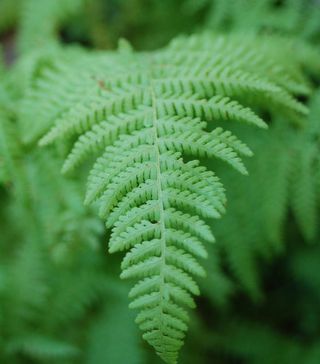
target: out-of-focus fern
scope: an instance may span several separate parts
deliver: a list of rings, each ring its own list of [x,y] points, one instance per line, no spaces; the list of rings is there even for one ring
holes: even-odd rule
[[[207,257],[201,240],[215,241],[203,218],[218,217],[224,212],[225,198],[223,188],[217,177],[194,160],[187,162],[186,157],[214,157],[228,163],[243,174],[247,173],[240,156],[251,156],[251,150],[231,133],[219,127],[214,128],[214,123],[232,120],[263,127],[264,123],[247,105],[259,108],[267,100],[271,109],[292,116],[306,114],[306,108],[291,95],[309,92],[297,62],[293,61],[290,67],[282,65],[280,57],[268,59],[268,54],[274,52],[276,45],[270,41],[267,46],[259,47],[259,42],[254,39],[239,46],[237,38],[213,37],[209,34],[175,41],[166,49],[152,53],[134,54],[126,44],[118,54],[84,55],[70,65],[66,63],[44,73],[36,83],[22,107],[27,113],[32,110],[32,116],[22,115],[25,123],[39,113],[39,130],[50,129],[41,141],[42,145],[58,140],[73,139],[74,144],[64,164],[64,172],[76,169],[85,158],[101,153],[89,175],[86,202],[100,201],[100,213],[112,230],[109,246],[111,252],[130,250],[122,261],[122,278],[138,278],[138,284],[129,292],[132,299],[131,307],[141,309],[137,321],[144,332],[144,337],[164,360],[170,363],[176,362],[178,349],[182,346],[187,319],[186,312],[180,306],[195,307],[191,294],[199,294],[198,286],[190,275],[204,276],[204,271],[195,258]],[[251,50],[253,45],[259,49],[260,54]],[[40,132],[33,129],[35,137]]]
[[[227,215],[223,221],[215,223],[216,233],[221,249],[226,252],[230,263],[236,275],[251,294],[258,297],[259,293],[259,273],[255,256],[269,258],[275,253],[283,252],[285,248],[284,244],[287,224],[289,213],[294,219],[300,228],[301,233],[306,241],[315,242],[319,232],[319,176],[319,92],[316,92],[310,101],[310,113],[304,126],[298,128],[275,116],[267,134],[255,130],[243,131],[243,138],[247,138],[255,153],[255,157],[248,162],[250,177],[248,181],[240,177],[233,177],[230,172],[221,171],[222,178],[226,185],[229,207],[233,213]],[[245,204],[249,209],[242,209]]]
[[[69,18],[80,10],[83,0],[48,0],[40,2],[36,0],[26,0],[22,6],[20,27],[19,32],[18,47],[21,52],[27,52],[36,48],[41,48],[48,45],[48,43],[53,43],[59,41],[59,35],[58,33],[62,26]]]
[[[93,304],[106,295],[108,278],[104,272],[98,253],[101,228],[99,221],[81,208],[81,194],[78,184],[74,181],[57,179],[58,156],[50,152],[43,155],[37,151],[31,151],[20,143],[13,100],[4,87],[1,91],[0,105],[1,115],[0,121],[1,195],[1,209],[6,212],[0,216],[3,223],[0,241],[0,341],[1,345],[0,358],[1,363],[13,363],[17,357],[41,362],[49,360],[57,363],[77,357],[80,352],[78,341],[82,338],[78,335],[76,327],[70,331],[69,324],[85,317]],[[79,264],[84,268],[83,273],[74,271]],[[61,333],[61,327],[65,327],[65,333]]]
[[[0,311],[1,330],[0,335],[2,346],[0,357],[1,362],[10,363],[20,355],[26,360],[51,361],[59,363],[63,360],[77,357],[80,352],[80,336],[76,327],[77,320],[84,319],[95,305],[105,296],[108,289],[108,276],[104,273],[99,251],[98,237],[101,231],[99,222],[87,214],[81,214],[79,194],[72,183],[68,191],[64,188],[70,183],[66,181],[59,192],[58,179],[46,173],[48,178],[45,182],[39,180],[39,184],[34,185],[34,169],[38,167],[37,176],[45,166],[29,156],[29,161],[15,161],[15,168],[25,167],[17,172],[20,179],[17,183],[15,179],[7,186],[8,192],[12,197],[10,203],[4,202],[6,229],[2,230],[0,242],[1,254],[0,264],[1,268]],[[37,194],[33,193],[30,187],[37,188]],[[83,269],[82,273],[77,271],[79,264]],[[47,165],[47,172],[53,165]],[[74,226],[82,221],[81,226]],[[49,161],[48,154],[45,161]],[[22,192],[25,199],[21,198]],[[15,242],[14,246],[9,242]],[[68,219],[64,218],[67,213]]]
[[[267,289],[269,296],[261,305],[252,305],[244,308],[239,301],[234,304],[239,306],[232,318],[226,314],[227,320],[221,320],[216,327],[217,332],[208,333],[209,337],[207,343],[208,347],[216,347],[215,351],[224,353],[228,358],[235,358],[250,363],[289,363],[298,364],[302,362],[313,364],[317,363],[320,357],[319,346],[319,303],[320,297],[319,292],[320,282],[317,272],[320,253],[318,245],[302,245],[294,231],[290,231],[288,238],[292,240],[288,243],[290,249],[286,256],[281,258],[278,262],[270,266],[274,273],[268,272],[278,281]],[[283,300],[283,283],[288,280],[291,282],[286,286],[286,301]],[[287,303],[291,300],[291,309],[287,310]],[[267,307],[272,303],[274,307],[269,311]],[[256,315],[261,310],[267,315]],[[274,316],[272,324],[270,317],[271,311]]]
[[[195,9],[194,2],[190,1],[189,7],[187,1],[187,5],[192,12],[199,12],[199,8],[206,11],[206,26],[217,30],[228,31],[232,30],[241,31],[246,33],[278,33],[297,36],[309,40],[319,40],[320,28],[319,24],[320,8],[318,1],[308,0],[286,0],[277,2],[272,0],[239,0],[235,1],[211,0],[203,0]]]

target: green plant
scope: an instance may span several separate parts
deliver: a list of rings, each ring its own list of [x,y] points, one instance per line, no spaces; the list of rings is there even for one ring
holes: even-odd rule
[[[214,237],[203,219],[220,217],[224,210],[225,199],[223,187],[218,178],[195,160],[188,160],[187,156],[205,158],[214,157],[226,162],[245,175],[246,170],[239,156],[251,156],[251,150],[233,134],[213,124],[220,122],[233,121],[265,127],[264,123],[248,106],[260,108],[267,99],[272,111],[291,115],[306,114],[306,108],[290,95],[296,91],[307,92],[308,88],[300,74],[298,61],[288,73],[284,67],[250,50],[253,43],[257,48],[260,41],[255,39],[237,47],[237,39],[206,35],[175,41],[166,49],[152,53],[135,54],[125,43],[117,54],[81,54],[70,64],[55,65],[40,77],[31,88],[22,108],[24,113],[22,118],[33,135],[25,135],[29,141],[46,129],[50,129],[39,143],[44,145],[60,140],[73,146],[64,163],[63,172],[75,170],[85,158],[101,154],[91,170],[87,188],[86,203],[99,199],[100,215],[107,220],[107,227],[113,228],[108,248],[110,252],[129,250],[122,262],[122,277],[139,279],[130,294],[133,301],[130,306],[141,310],[136,320],[144,332],[144,337],[165,361],[175,363],[186,329],[187,315],[180,306],[195,307],[191,294],[199,294],[199,289],[191,275],[202,276],[206,273],[196,259],[207,255],[201,241],[214,242]],[[266,49],[260,48],[266,57],[278,46],[275,40]],[[35,114],[41,118],[34,131],[28,127]]]
[[[319,357],[316,321],[318,310],[318,285],[314,278],[319,251],[315,243],[319,236],[319,90],[319,52],[304,39],[317,41],[317,25],[313,20],[311,2],[303,13],[309,24],[300,24],[301,1],[283,3],[240,1],[234,6],[220,1],[192,3],[185,1],[165,2],[152,8],[149,19],[131,18],[124,10],[130,4],[96,1],[38,2],[28,0],[21,6],[20,2],[1,3],[12,15],[10,27],[18,20],[13,18],[19,13],[17,45],[19,57],[14,66],[0,65],[0,204],[1,208],[0,271],[0,361],[6,363],[97,363],[112,362],[149,363],[155,360],[144,348],[127,310],[126,285],[115,278],[119,261],[117,256],[109,257],[101,252],[108,239],[110,252],[127,251],[121,263],[121,277],[138,280],[130,292],[130,307],[140,310],[136,319],[146,340],[167,363],[175,363],[184,339],[188,343],[182,352],[181,364],[242,361],[249,363],[316,363]],[[161,50],[136,52],[127,41],[121,40],[117,51],[89,51],[78,45],[61,45],[76,29],[75,24],[88,15],[89,20],[75,37],[101,45],[112,44],[119,33],[128,33],[135,43],[148,48],[153,41],[160,45],[190,20],[194,29],[203,27],[200,20],[206,18],[206,27],[233,33],[224,35],[209,32],[188,37],[178,37]],[[103,8],[117,14],[118,24],[90,23],[90,16]],[[187,15],[173,27],[141,37],[138,29],[156,29],[175,16],[177,8]],[[97,206],[107,226],[107,238],[93,211]],[[290,313],[281,312],[283,298],[295,302]],[[137,0],[134,9],[141,15],[148,6]],[[285,292],[270,288],[279,278]],[[228,200],[228,212],[222,220],[212,220],[224,214]],[[241,158],[254,154],[244,166]],[[196,302],[199,308],[188,317]],[[303,37],[286,37],[300,32]],[[191,327],[185,339],[188,321]],[[58,174],[61,165],[65,176]],[[193,276],[203,277],[197,283]],[[207,13],[211,5],[215,13]]]

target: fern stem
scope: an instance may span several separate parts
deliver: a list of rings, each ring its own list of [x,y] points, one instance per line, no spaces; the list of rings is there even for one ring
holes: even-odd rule
[[[159,293],[160,297],[160,303],[161,317],[163,314],[163,302],[165,282],[164,272],[166,263],[166,250],[165,225],[164,210],[162,190],[161,175],[161,169],[160,154],[158,138],[159,139],[158,133],[157,122],[158,117],[157,113],[157,109],[156,96],[152,86],[152,79],[150,89],[152,98],[153,120],[152,119],[154,134],[154,144],[156,151],[157,184],[159,207],[159,218],[160,230],[161,238],[160,236],[161,246],[161,250],[160,281]],[[163,331],[162,326],[164,321],[159,322],[160,328],[161,337],[163,337],[162,333]]]

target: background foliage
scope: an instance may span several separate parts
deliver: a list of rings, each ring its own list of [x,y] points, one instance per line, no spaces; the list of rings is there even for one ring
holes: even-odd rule
[[[0,0],[0,29],[3,48],[3,63],[0,67],[0,219],[0,363],[153,363],[158,360],[141,339],[132,314],[128,309],[127,286],[119,280],[119,260],[106,254],[107,237],[101,221],[91,209],[83,206],[84,176],[81,169],[77,176],[63,177],[59,172],[64,151],[63,144],[55,149],[39,149],[31,147],[27,136],[34,135],[40,115],[34,115],[35,129],[26,129],[24,121],[28,106],[21,100],[38,75],[56,59],[70,59],[83,50],[79,47],[109,49],[117,47],[119,38],[127,38],[136,50],[156,49],[165,45],[176,35],[204,30],[236,34],[241,40],[258,34],[265,43],[271,34],[281,36],[284,44],[294,48],[307,80],[307,90],[299,90],[301,101],[310,107],[309,116],[303,122],[262,110],[269,125],[268,132],[236,126],[232,129],[251,146],[256,155],[247,162],[250,177],[239,176],[221,165],[218,170],[227,189],[228,211],[224,218],[212,224],[218,242],[210,248],[209,257],[205,263],[208,276],[200,281],[202,295],[197,301],[198,308],[192,314],[189,332],[180,359],[180,363],[222,363],[311,364],[320,362],[320,280],[319,275],[320,249],[319,244],[320,162],[319,153],[320,131],[320,58],[318,54],[320,39],[320,5],[318,1],[225,0],[151,0],[45,0]],[[286,52],[283,59],[275,58],[281,63],[286,62]]]

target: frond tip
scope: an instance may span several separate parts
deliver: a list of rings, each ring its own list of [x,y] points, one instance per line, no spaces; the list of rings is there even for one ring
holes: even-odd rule
[[[65,95],[60,105],[48,117],[55,124],[42,139],[40,144],[48,144],[58,139],[71,139],[74,143],[63,167],[64,172],[75,169],[87,157],[94,154],[98,157],[89,175],[86,202],[99,201],[101,215],[112,230],[109,246],[109,252],[127,251],[122,263],[122,278],[131,278],[139,280],[130,292],[131,307],[140,310],[136,321],[143,332],[143,336],[167,363],[175,363],[187,329],[188,314],[185,309],[195,307],[193,296],[200,293],[193,276],[205,277],[205,272],[198,260],[207,256],[203,242],[214,242],[214,237],[206,222],[206,218],[218,218],[224,213],[226,199],[223,186],[216,175],[201,165],[198,159],[213,158],[222,160],[244,174],[248,173],[240,157],[253,155],[251,150],[232,133],[215,124],[233,121],[264,127],[266,123],[247,105],[262,97],[292,112],[298,112],[298,103],[291,94],[275,81],[278,77],[272,63],[267,73],[271,79],[263,79],[257,58],[247,58],[247,62],[239,62],[238,57],[246,52],[236,42],[232,46],[241,48],[237,51],[228,45],[228,40],[211,38],[211,49],[206,35],[205,39],[209,48],[205,50],[199,36],[199,50],[196,46],[197,39],[180,41],[161,51],[139,54],[130,53],[122,54],[84,55],[70,66],[58,67],[54,77],[51,71],[44,75],[33,95],[42,109],[50,111],[50,95],[43,98],[42,87],[53,89],[55,81],[57,89],[52,96],[57,106],[55,95]],[[85,100],[83,95],[89,84],[92,92]],[[70,84],[76,84],[74,94],[70,94]]]

